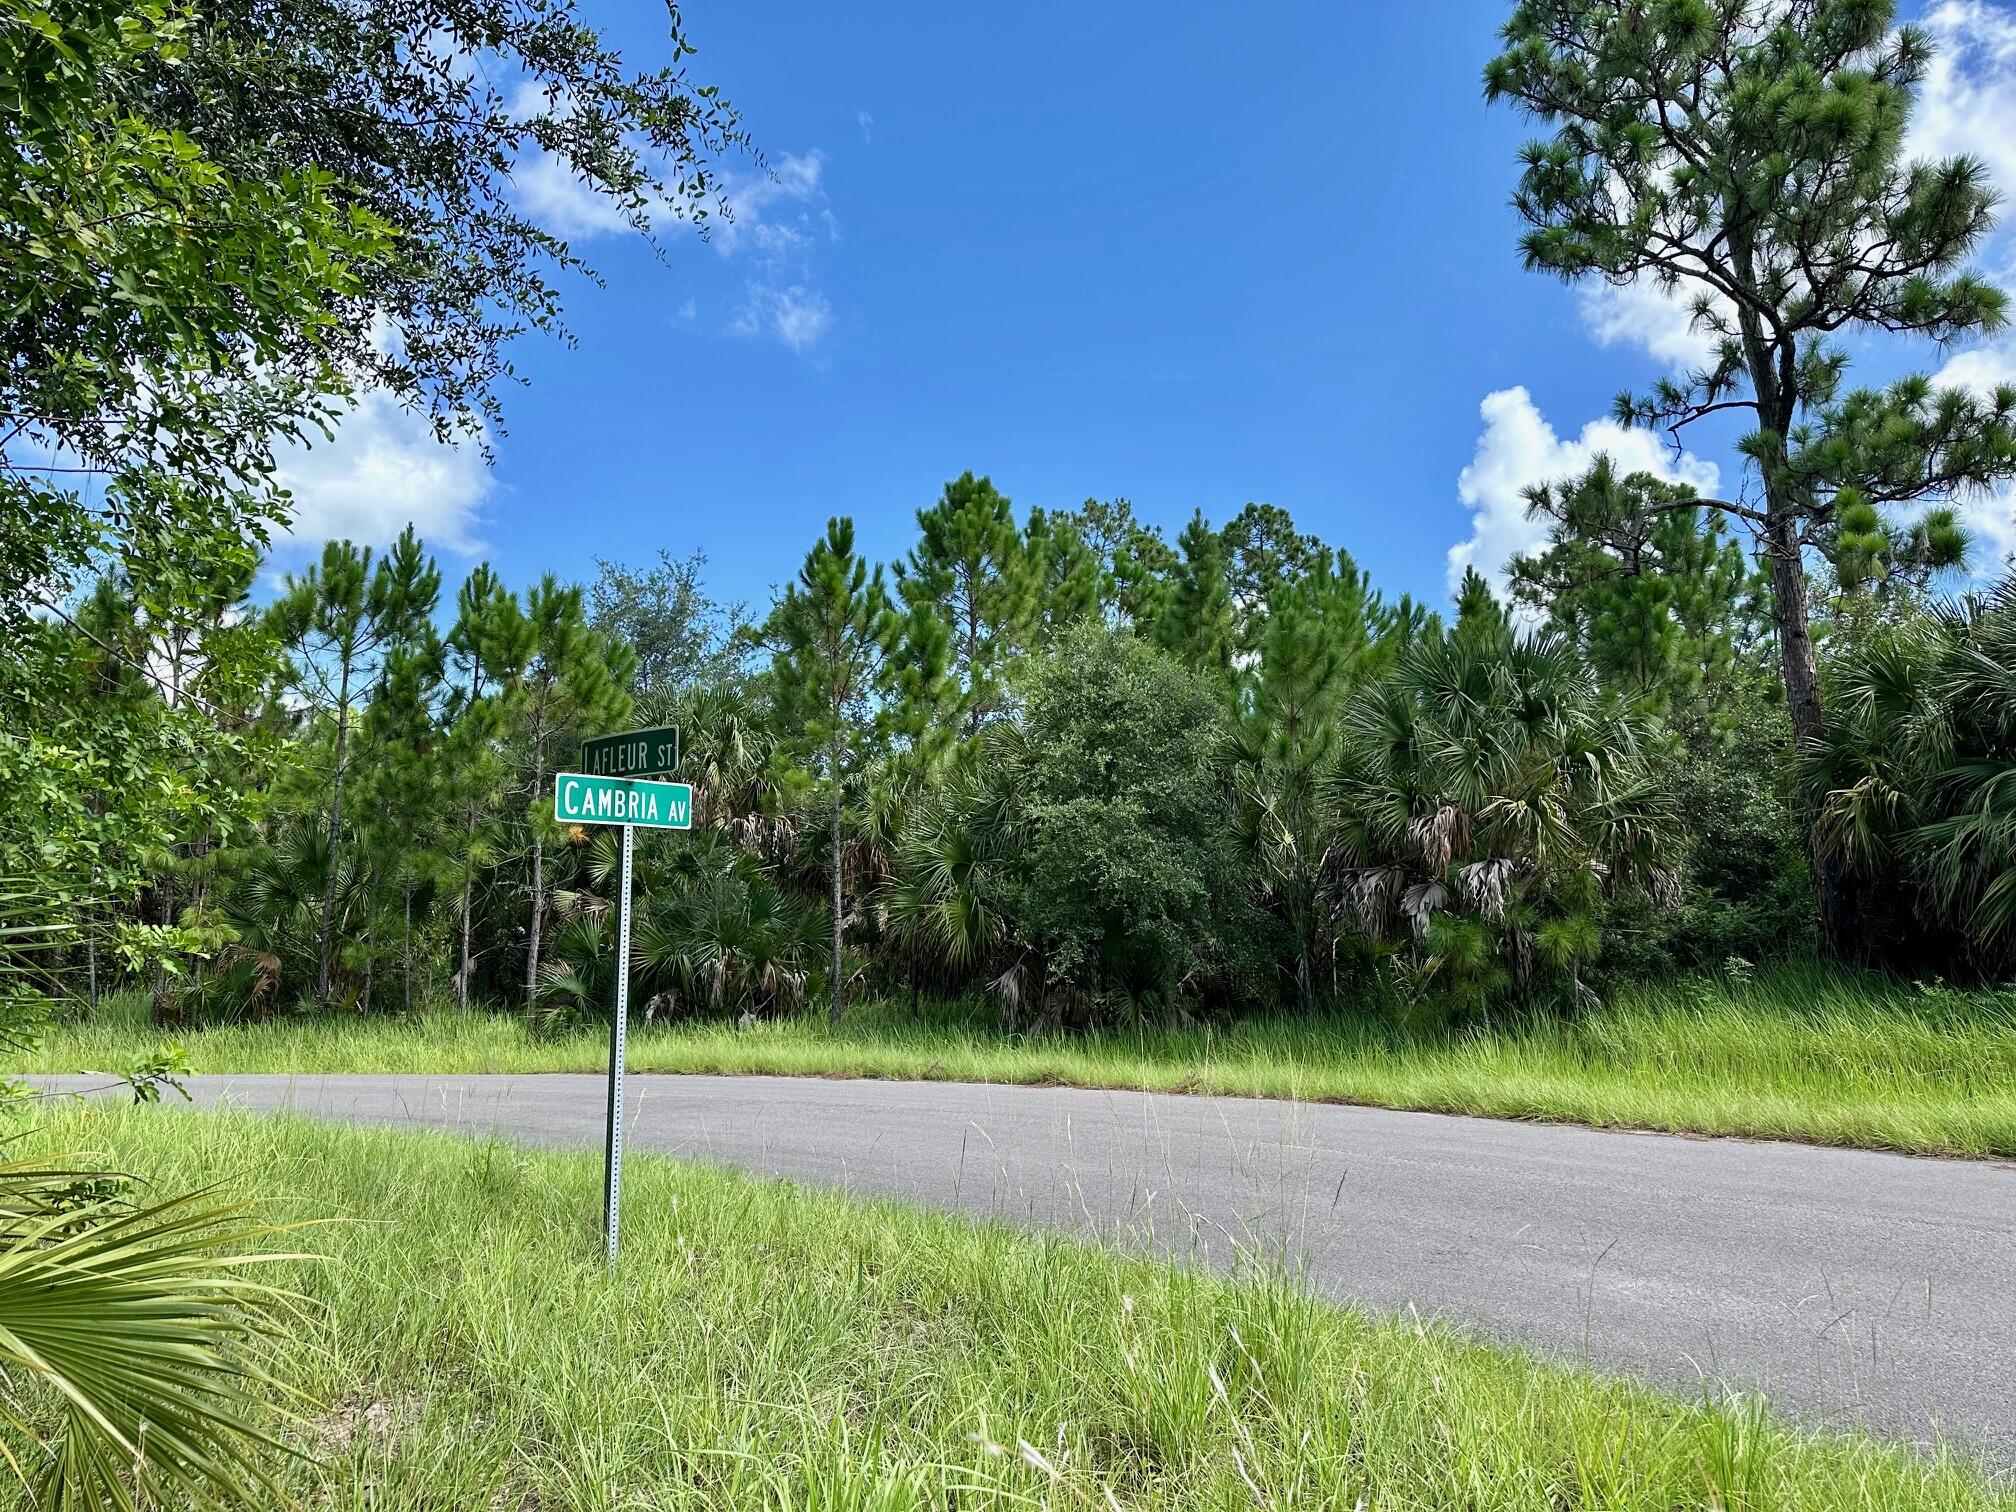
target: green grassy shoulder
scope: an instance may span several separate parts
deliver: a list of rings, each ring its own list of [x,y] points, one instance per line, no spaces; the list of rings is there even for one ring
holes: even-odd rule
[[[1165,1029],[1035,1038],[1001,1033],[981,1008],[929,1008],[921,1019],[895,1004],[865,1004],[834,1030],[818,1015],[742,1028],[720,1021],[641,1029],[630,1041],[636,1070],[962,1080],[1239,1094],[1664,1130],[1777,1138],[1944,1155],[2016,1157],[2016,995],[1931,991],[1867,976],[1791,967],[1737,982],[1713,978],[1631,989],[1575,1020],[1523,1019],[1463,1033],[1416,1033],[1350,1016],[1268,1019],[1220,1029]],[[117,1070],[174,1037],[203,1072],[459,1072],[595,1070],[607,1063],[601,1035],[537,1038],[511,1017],[435,1015],[403,1019],[292,1019],[170,1036],[127,1014],[59,1026],[24,1071]]]
[[[423,1135],[182,1110],[71,1108],[45,1117],[31,1152],[86,1151],[167,1191],[218,1181],[265,1195],[272,1218],[339,1218],[302,1234],[329,1262],[289,1265],[277,1279],[310,1299],[284,1373],[314,1397],[293,1437],[324,1462],[290,1472],[310,1505],[403,1509],[818,1508],[825,1512],[930,1506],[1131,1508],[1600,1509],[2006,1509],[2016,1502],[1965,1465],[1851,1437],[1794,1433],[1753,1400],[1691,1402],[1400,1321],[1376,1321],[1260,1275],[1237,1280],[1048,1237],[642,1157],[631,1164],[623,1269],[612,1281],[598,1258],[598,1158]]]

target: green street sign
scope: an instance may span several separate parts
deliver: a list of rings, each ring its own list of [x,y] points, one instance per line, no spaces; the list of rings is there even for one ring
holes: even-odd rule
[[[677,769],[680,749],[679,732],[676,727],[659,727],[626,732],[585,740],[581,744],[580,769],[584,774],[615,777],[644,777],[668,775]]]
[[[561,773],[556,776],[555,819],[561,824],[617,824],[670,829],[690,829],[692,788],[686,784],[637,780],[578,773]]]

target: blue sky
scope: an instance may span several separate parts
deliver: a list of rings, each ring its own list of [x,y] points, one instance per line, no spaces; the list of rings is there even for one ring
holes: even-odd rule
[[[369,400],[332,444],[288,461],[304,536],[389,537],[410,517],[442,548],[451,575],[486,556],[512,581],[593,574],[593,560],[704,550],[716,592],[762,604],[834,512],[854,515],[867,550],[891,558],[909,546],[914,514],[963,468],[989,473],[1021,510],[1124,495],[1173,534],[1195,507],[1222,521],[1249,500],[1271,501],[1359,559],[1385,590],[1441,598],[1454,560],[1492,567],[1528,539],[1517,488],[1610,447],[1708,485],[1733,473],[1726,455],[1663,459],[1649,441],[1596,426],[1619,387],[1647,382],[1688,347],[1684,321],[1650,290],[1584,293],[1520,270],[1507,200],[1526,123],[1483,102],[1478,82],[1505,0],[1212,7],[1190,4],[821,7],[697,0],[684,7],[695,78],[722,85],[768,158],[773,177],[730,163],[737,224],[707,244],[670,225],[659,259],[538,162],[518,175],[524,203],[593,259],[607,284],[569,289],[576,348],[529,341],[494,465],[437,451],[405,417]],[[1984,152],[2004,185],[2016,190],[2016,8],[1943,0],[1928,17],[1949,50],[1926,101],[1925,147]],[[588,0],[589,12],[640,65],[665,61],[653,6]],[[2016,379],[2016,349],[2004,344],[1963,358],[1955,377]],[[1974,506],[1996,553],[2016,543],[2007,498]],[[2007,236],[1989,251],[1993,267],[2016,268]]]

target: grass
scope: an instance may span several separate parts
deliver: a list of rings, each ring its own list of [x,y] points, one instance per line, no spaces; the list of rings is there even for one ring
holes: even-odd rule
[[[966,1080],[1238,1094],[1712,1134],[1742,1135],[1956,1156],[2016,1156],[2016,994],[1963,993],[1812,967],[1784,967],[1744,981],[1713,977],[1631,988],[1578,1019],[1528,1018],[1462,1034],[1412,1032],[1359,1017],[1274,1018],[1232,1026],[1031,1038],[1001,1033],[983,1008],[941,1005],[914,1020],[900,1004],[864,1004],[836,1031],[819,1014],[742,1029],[721,1020],[642,1029],[629,1040],[636,1070]],[[513,1017],[433,1015],[408,1019],[295,1018],[181,1034],[194,1069],[207,1072],[457,1072],[596,1070],[607,1064],[602,1034],[538,1039]],[[59,1026],[24,1071],[119,1070],[165,1041],[129,999],[124,1010]]]
[[[612,1280],[599,1262],[597,1158],[433,1135],[345,1128],[239,1114],[97,1107],[50,1112],[27,1143],[42,1152],[85,1150],[168,1191],[216,1181],[266,1193],[268,1217],[340,1217],[304,1235],[330,1258],[274,1276],[312,1299],[284,1373],[314,1397],[293,1437],[323,1462],[289,1472],[304,1502],[328,1508],[612,1512],[619,1509],[1238,1508],[1438,1509],[1633,1512],[2016,1508],[2016,1499],[1962,1459],[1787,1428],[1753,1398],[1689,1401],[1402,1321],[1381,1321],[1321,1303],[1278,1277],[1227,1278],[1081,1244],[639,1156],[629,1167],[623,1267]]]

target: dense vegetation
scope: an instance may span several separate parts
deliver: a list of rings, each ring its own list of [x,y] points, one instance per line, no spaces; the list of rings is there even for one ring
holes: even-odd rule
[[[580,260],[513,207],[511,169],[540,152],[642,231],[656,219],[702,219],[713,197],[710,159],[744,145],[732,111],[677,66],[690,51],[668,6],[670,66],[634,73],[565,0],[494,0],[123,5],[114,0],[0,0],[0,646],[0,1045],[17,1052],[55,992],[108,976],[179,972],[224,936],[201,916],[212,894],[181,890],[183,867],[259,834],[291,753],[251,711],[275,696],[272,621],[240,611],[271,527],[289,514],[274,468],[279,447],[325,431],[360,394],[386,395],[429,413],[442,433],[481,439],[519,329],[562,330],[558,285]],[[8,1379],[6,1472],[41,1509],[286,1504],[272,1478],[273,1437],[247,1356],[295,1320],[249,1269],[261,1229],[208,1200],[140,1193],[79,1159],[0,1164],[0,1365]],[[426,609],[415,579],[353,606],[377,635]],[[341,636],[341,568],[319,578],[297,636]],[[351,820],[333,795],[323,838],[338,876]],[[333,911],[324,911],[311,987],[330,987]]]
[[[1831,591],[1820,666],[1838,701],[1820,742],[1793,745],[1745,563],[1728,551],[1674,552],[1673,582],[1569,576],[1570,537],[1519,566],[1520,593],[1544,620],[1523,625],[1474,577],[1448,618],[1376,592],[1349,559],[1262,505],[1215,529],[1198,516],[1173,546],[1119,502],[1017,519],[987,480],[965,476],[920,515],[919,542],[890,574],[864,561],[837,520],[764,620],[708,599],[693,560],[516,592],[481,567],[442,605],[439,569],[410,533],[384,554],[338,541],[264,608],[223,596],[219,616],[260,649],[232,691],[205,688],[243,759],[213,769],[203,822],[104,867],[143,879],[127,894],[96,897],[62,973],[80,998],[115,983],[100,934],[148,922],[175,948],[153,967],[158,1013],[170,1022],[231,1022],[317,1005],[374,1015],[444,1004],[512,1010],[552,1030],[605,1013],[612,984],[614,831],[555,826],[550,791],[584,736],[642,723],[680,726],[697,828],[640,839],[633,1000],[650,1019],[843,1011],[847,997],[991,994],[1009,1028],[1227,1019],[1335,1004],[1417,1025],[1471,1021],[1519,1007],[1576,1012],[1631,978],[1812,947],[1816,918],[1808,843],[1867,887],[1858,953],[1932,979],[1999,973],[2016,884],[2005,804],[2016,704],[1998,651],[2016,617],[2006,590],[1933,609],[1909,583]],[[160,690],[96,648],[144,636],[131,588],[107,577],[81,606],[73,662],[99,713],[158,702]],[[1626,659],[1609,639],[1626,612],[1650,618]],[[1602,604],[1646,588],[1667,608]],[[1583,492],[1650,486],[1598,475]]]
[[[90,394],[133,415],[107,430],[55,378],[26,392],[44,436],[123,489],[179,489],[150,512],[93,509],[31,466],[14,467],[8,579],[51,611],[20,623],[5,664],[9,739],[0,875],[34,872],[70,941],[48,973],[63,994],[88,999],[143,970],[167,1021],[230,1021],[317,1006],[375,1015],[450,1001],[565,1027],[609,1001],[614,835],[552,824],[549,787],[583,736],[640,723],[679,725],[700,823],[641,846],[634,998],[647,1016],[843,1014],[850,996],[990,993],[1011,1028],[1226,1019],[1329,1004],[1418,1025],[1482,1020],[1511,1008],[1576,1012],[1627,978],[1811,948],[1946,979],[2001,974],[2016,897],[2007,787],[2016,699],[2005,672],[2016,598],[2003,589],[1947,607],[1932,592],[1971,547],[1946,498],[2016,473],[2016,391],[1849,387],[1843,331],[1953,339],[2000,325],[2004,298],[1964,266],[1993,212],[1979,163],[1909,163],[1900,144],[1929,47],[1881,5],[1678,5],[1649,49],[1628,6],[1519,4],[1485,84],[1552,132],[1527,151],[1516,197],[1528,262],[1566,277],[1653,278],[1693,292],[1716,362],[1619,403],[1620,418],[1668,430],[1735,418],[1760,503],[1703,498],[1607,461],[1531,492],[1549,540],[1509,571],[1509,600],[1472,573],[1448,613],[1379,592],[1346,552],[1263,503],[1165,535],[1118,500],[1022,510],[970,472],[918,510],[915,544],[886,566],[863,558],[850,520],[834,519],[775,602],[752,613],[709,597],[697,556],[517,588],[480,566],[452,590],[411,532],[382,553],[342,540],[255,604],[256,525],[286,506],[259,486],[265,430],[187,399],[169,452],[134,448],[164,430],[156,385]],[[423,89],[491,126],[487,143],[304,127],[345,169],[247,206],[247,237],[284,209],[329,250],[210,333],[293,426],[348,390],[366,354],[313,337],[375,287],[410,314],[405,383],[452,427],[484,411],[504,332],[491,320],[454,351],[440,245],[462,237],[504,309],[551,313],[552,291],[521,267],[569,260],[499,201],[499,155],[527,141],[560,151],[633,212],[706,201],[705,155],[741,141],[731,113],[666,77],[630,80],[593,39],[506,30],[524,58],[594,101],[528,127],[421,46],[363,92]],[[171,57],[195,80],[232,65],[232,23],[122,38],[55,72],[50,110],[111,113]],[[39,328],[88,343],[107,372],[177,359],[182,331],[84,325]],[[214,183],[264,183],[265,149],[238,129],[216,133]],[[337,19],[304,11],[268,40],[307,51]],[[148,96],[215,128],[205,89]],[[470,159],[467,195],[442,197],[443,155]]]

